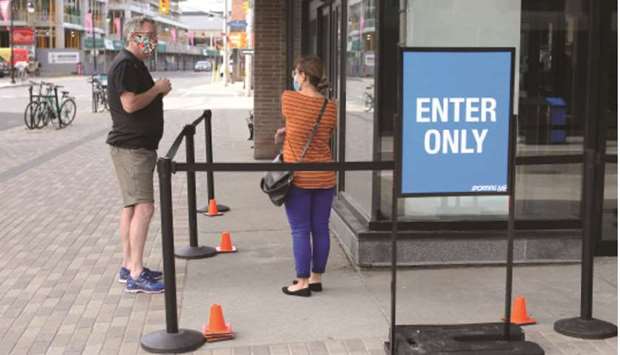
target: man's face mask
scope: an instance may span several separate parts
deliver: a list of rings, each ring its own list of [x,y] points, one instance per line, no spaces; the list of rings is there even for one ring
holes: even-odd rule
[[[145,55],[151,55],[154,51],[156,47],[158,41],[150,36],[143,34],[136,34],[134,37],[134,42],[138,45]]]

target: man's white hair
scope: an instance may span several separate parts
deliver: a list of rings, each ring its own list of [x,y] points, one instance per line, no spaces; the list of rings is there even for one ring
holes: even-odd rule
[[[151,18],[145,16],[136,17],[132,18],[125,22],[123,32],[123,37],[127,43],[134,32],[141,32],[144,24],[147,23],[151,23],[156,29],[157,27],[156,22]]]

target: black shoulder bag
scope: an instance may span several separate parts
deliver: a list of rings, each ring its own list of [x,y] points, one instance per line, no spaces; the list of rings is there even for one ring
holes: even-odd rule
[[[294,179],[294,171],[270,171],[265,173],[260,183],[261,188],[269,197],[272,203],[276,206],[281,206],[284,202]],[[303,149],[302,154],[298,162],[301,162],[304,158],[308,150],[317,131],[328,102],[325,98],[320,112],[307,141]],[[283,163],[283,153],[279,153],[273,161],[275,163]]]

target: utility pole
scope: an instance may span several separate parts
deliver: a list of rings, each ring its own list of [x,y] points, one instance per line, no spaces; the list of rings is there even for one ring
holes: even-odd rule
[[[93,45],[93,57],[94,71],[93,75],[97,73],[97,47],[96,43],[95,26],[95,0],[92,0],[91,5],[91,26]]]
[[[224,22],[223,26],[224,34],[223,41],[224,51],[223,66],[224,78],[224,82],[225,86],[228,86],[228,76],[229,78],[228,67],[229,62],[228,55],[228,0],[224,0],[224,12],[223,16]]]
[[[11,79],[11,83],[15,85],[15,69],[14,46],[14,1],[12,0],[10,2],[10,29],[9,33],[10,39],[10,57],[11,57],[10,61]]]

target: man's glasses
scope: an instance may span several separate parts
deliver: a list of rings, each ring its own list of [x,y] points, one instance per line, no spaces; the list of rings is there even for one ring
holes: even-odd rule
[[[149,38],[153,39],[157,39],[158,37],[157,33],[155,32],[134,32],[134,34],[141,36],[149,37]]]

